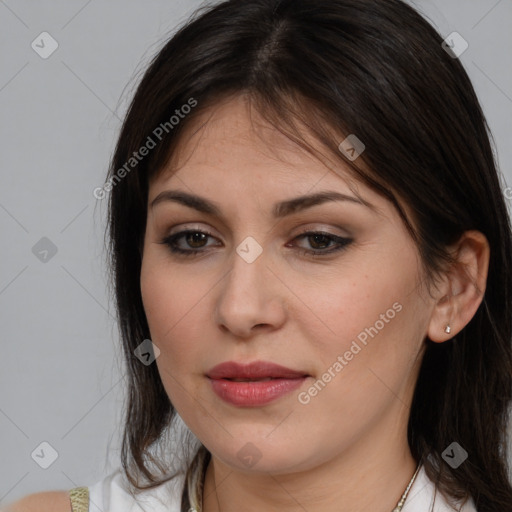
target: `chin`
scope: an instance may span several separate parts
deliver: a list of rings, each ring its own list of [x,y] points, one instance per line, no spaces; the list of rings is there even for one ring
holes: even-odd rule
[[[322,461],[317,460],[318,455],[314,451],[311,443],[300,443],[294,441],[286,443],[286,439],[276,436],[274,440],[269,440],[267,432],[264,436],[250,435],[246,430],[244,435],[238,436],[234,434],[224,445],[219,445],[218,439],[204,443],[208,450],[217,458],[234,470],[257,474],[284,474],[311,469]],[[306,444],[309,448],[307,452],[302,452]]]

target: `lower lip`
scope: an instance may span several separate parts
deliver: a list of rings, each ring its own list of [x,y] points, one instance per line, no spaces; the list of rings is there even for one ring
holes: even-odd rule
[[[221,399],[233,405],[240,406],[261,406],[273,401],[291,392],[301,386],[307,377],[302,377],[293,379],[281,378],[264,381],[258,381],[240,382],[223,379],[210,379],[213,390]]]

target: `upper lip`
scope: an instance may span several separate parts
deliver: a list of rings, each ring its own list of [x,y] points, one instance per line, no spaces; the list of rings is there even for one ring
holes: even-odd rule
[[[268,378],[285,378],[294,379],[307,376],[307,372],[298,371],[267,361],[256,361],[244,364],[233,361],[228,361],[216,365],[207,372],[207,376],[212,379],[246,379],[250,380]]]

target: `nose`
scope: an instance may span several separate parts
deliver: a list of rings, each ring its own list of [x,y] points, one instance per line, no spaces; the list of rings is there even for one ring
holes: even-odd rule
[[[241,257],[238,253],[234,252],[230,261],[231,266],[218,288],[218,295],[215,300],[214,320],[222,330],[227,331],[240,338],[248,338],[264,329],[271,331],[282,326],[286,317],[286,311],[284,300],[286,289],[269,266],[269,262],[264,250],[255,261],[249,263]]]

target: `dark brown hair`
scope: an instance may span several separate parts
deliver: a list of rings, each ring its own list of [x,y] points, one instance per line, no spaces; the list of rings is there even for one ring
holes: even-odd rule
[[[155,450],[166,445],[162,442],[177,416],[164,389],[156,365],[144,366],[134,355],[134,349],[150,334],[141,299],[140,274],[148,196],[148,183],[169,161],[185,127],[200,113],[232,95],[247,94],[259,112],[301,146],[309,148],[297,130],[297,123],[307,127],[333,156],[348,165],[356,177],[395,204],[416,243],[430,281],[449,259],[445,248],[467,230],[478,230],[486,236],[490,246],[490,263],[486,290],[480,307],[466,327],[451,340],[441,344],[425,339],[426,348],[410,411],[408,439],[413,458],[422,460],[427,474],[445,496],[457,499],[472,497],[479,512],[501,512],[512,509],[512,493],[507,464],[507,419],[512,398],[511,265],[512,246],[510,225],[490,142],[490,134],[475,91],[460,61],[441,48],[442,36],[412,8],[399,0],[230,0],[202,8],[170,39],[151,62],[138,87],[123,124],[109,172],[109,259],[128,378],[128,390],[121,463],[131,483],[139,489],[154,487],[174,476]],[[355,134],[367,148],[353,163],[338,150],[339,134]],[[468,459],[455,470],[443,461],[442,452],[455,440],[469,453]],[[147,141],[149,137],[157,144],[126,173],[118,172]],[[175,123],[171,118],[183,105],[196,105]],[[400,202],[411,208],[411,220],[404,214]]]

